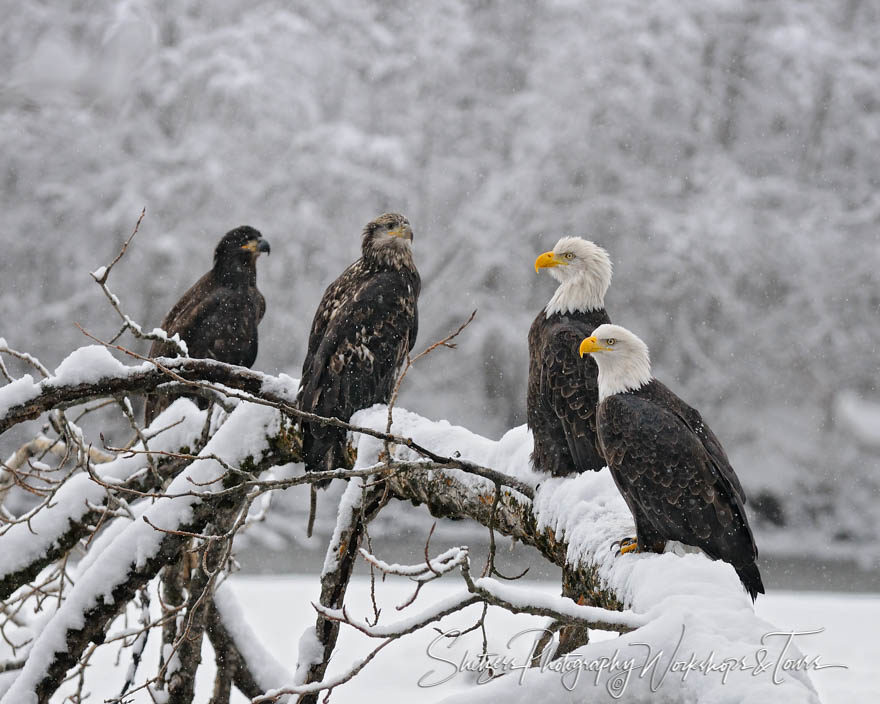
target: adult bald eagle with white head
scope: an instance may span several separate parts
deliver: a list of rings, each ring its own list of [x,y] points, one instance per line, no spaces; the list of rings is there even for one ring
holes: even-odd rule
[[[562,237],[553,249],[540,255],[535,262],[536,273],[545,268],[560,283],[546,307],[538,314],[529,331],[529,375],[527,395],[527,423],[533,435],[532,463],[535,469],[559,476],[601,469],[606,463],[597,447],[595,432],[595,411],[598,400],[597,369],[592,360],[580,361],[576,354],[580,342],[598,326],[610,321],[604,306],[604,297],[611,281],[612,267],[608,253],[600,246],[578,237]]]
[[[579,345],[580,356],[591,354],[598,366],[599,403],[596,417],[599,443],[613,477],[635,520],[637,539],[622,542],[621,552],[640,551],[662,552],[669,539],[700,548],[712,559],[720,559],[732,565],[753,601],[764,588],[756,562],[758,551],[744,510],[745,494],[720,442],[698,412],[652,376],[648,347],[635,334],[618,325],[603,324]]]

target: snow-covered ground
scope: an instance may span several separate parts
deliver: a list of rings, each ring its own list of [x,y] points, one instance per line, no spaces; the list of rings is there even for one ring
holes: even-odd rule
[[[805,657],[819,656],[823,664],[844,665],[809,673],[824,704],[874,704],[880,691],[877,665],[880,661],[880,646],[871,624],[880,623],[880,596],[780,592],[758,597],[757,614],[785,631],[825,630],[814,635],[798,636],[796,641]],[[429,656],[428,650],[439,634],[428,628],[387,647],[354,681],[337,689],[331,699],[336,704],[368,704],[391,701],[439,702],[474,685],[476,673],[461,673],[434,687],[419,687],[419,679],[429,685],[444,679],[455,671],[451,662],[471,661],[480,651],[480,632],[467,634],[447,650],[447,643],[435,643]],[[307,604],[318,597],[319,585],[314,575],[290,575],[273,577],[236,577],[230,581],[250,624],[276,658],[293,671],[296,665],[298,643],[304,630],[314,624],[314,612]],[[544,625],[541,617],[513,616],[493,607],[488,614],[489,651],[509,655],[520,664],[531,645],[531,636],[525,633],[508,648],[508,641],[518,633]],[[115,649],[109,646],[94,661],[88,688],[95,703],[119,691],[128,662],[114,665]],[[329,674],[342,671],[377,643],[345,627]],[[379,602],[387,619],[410,593],[407,583],[391,579],[378,585]],[[352,615],[370,615],[369,580],[362,577],[354,578],[346,601]],[[427,585],[417,603],[427,604],[448,594],[459,584],[454,579]],[[208,700],[213,670],[213,655],[207,645],[196,701]],[[479,614],[479,606],[441,622],[444,630],[471,625]],[[593,684],[589,673],[583,673],[574,690],[587,702]],[[560,677],[558,692],[547,691],[545,702],[568,696],[563,682],[571,683],[571,674],[564,680]],[[556,594],[559,587],[547,582],[530,582],[528,587]],[[155,652],[149,652],[142,674],[155,664]],[[150,701],[142,691],[132,699],[137,703]],[[615,637],[611,634],[594,632],[594,640]],[[772,668],[756,677],[772,677]],[[232,701],[241,703],[247,700],[238,694]],[[520,669],[508,677],[520,677]],[[526,684],[533,674],[524,674]],[[62,702],[61,692],[53,701]]]

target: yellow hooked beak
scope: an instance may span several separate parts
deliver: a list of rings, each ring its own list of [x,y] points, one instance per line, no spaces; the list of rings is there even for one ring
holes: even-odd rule
[[[592,336],[584,339],[579,346],[579,354],[582,358],[585,354],[589,354],[600,351],[612,351],[612,348],[603,346],[599,344],[598,339],[594,336]]]
[[[407,226],[403,226],[399,228],[388,232],[388,236],[395,237],[399,237],[407,240],[412,241],[413,237],[412,229]]]
[[[539,274],[539,270],[543,268],[549,268],[568,265],[567,261],[557,258],[553,251],[550,251],[540,254],[535,261],[535,272]]]
[[[262,238],[257,240],[251,240],[241,247],[243,249],[258,255],[261,253],[270,253],[270,248],[269,243]]]

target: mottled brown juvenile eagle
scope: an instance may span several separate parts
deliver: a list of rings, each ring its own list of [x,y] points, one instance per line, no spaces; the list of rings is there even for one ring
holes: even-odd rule
[[[252,366],[257,356],[258,340],[257,328],[265,312],[265,299],[256,287],[256,260],[261,253],[269,253],[271,247],[258,230],[248,226],[242,226],[227,232],[215,248],[213,268],[196,282],[171,309],[161,323],[161,327],[170,337],[177,333],[186,344],[189,356],[193,358],[206,358],[247,367]],[[167,396],[149,396],[145,410],[145,422],[148,426],[174,399]],[[177,357],[177,350],[171,342],[154,341],[149,352],[150,357]]]
[[[720,559],[732,565],[753,601],[764,588],[756,562],[758,552],[744,509],[745,497],[742,487],[718,439],[699,414],[664,385],[652,377],[648,348],[638,337],[623,327],[607,324],[599,326],[580,346],[580,355],[592,354],[598,364],[599,404],[597,411],[597,427],[599,442],[613,477],[635,520],[637,538],[622,544],[621,552],[638,551],[662,552],[669,539],[700,548],[712,559]]]
[[[298,401],[300,409],[324,416],[348,420],[355,411],[377,403],[388,403],[401,366],[415,342],[418,329],[417,302],[420,290],[420,277],[412,257],[412,230],[408,221],[402,214],[382,214],[364,228],[362,236],[362,257],[347,268],[326,290],[314,317],[303,367]],[[307,471],[323,471],[345,466],[345,430],[313,423],[303,423],[303,459]]]
[[[527,396],[527,423],[533,434],[532,462],[535,469],[559,476],[601,469],[606,463],[597,448],[595,432],[595,411],[598,400],[597,371],[595,363],[589,358],[582,363],[576,353],[580,342],[598,326],[609,321],[604,305],[604,297],[611,280],[612,266],[607,252],[592,242],[576,237],[562,237],[552,250],[540,255],[535,262],[536,273],[545,267],[560,283],[551,300],[535,319],[529,331],[529,374]]]

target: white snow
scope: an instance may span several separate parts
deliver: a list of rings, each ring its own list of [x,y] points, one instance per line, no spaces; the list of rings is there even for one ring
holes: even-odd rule
[[[525,425],[511,429],[497,442],[471,432],[463,427],[452,424],[445,420],[431,420],[396,406],[393,412],[392,434],[413,438],[422,446],[443,456],[459,457],[483,466],[496,469],[534,486],[544,478],[532,471],[529,462],[531,450],[531,436]],[[385,432],[387,420],[387,406],[376,405],[352,415],[350,423]],[[383,447],[383,441],[369,436],[359,435],[357,439],[358,455],[356,467],[364,468],[375,464]],[[494,486],[488,480],[456,470],[447,470],[458,479],[470,485],[484,489]],[[394,450],[394,456],[399,459],[417,461],[425,459],[412,450],[398,445]]]
[[[161,340],[174,342],[183,354],[188,354],[188,348],[186,342],[176,333],[173,335],[169,336],[165,330],[157,327],[152,329],[148,334]],[[127,318],[126,319],[134,328],[139,330],[140,326]]]
[[[304,683],[311,667],[316,664],[320,663],[323,656],[323,647],[317,637],[315,625],[310,623],[303,631],[298,643],[296,672],[293,682],[296,686]],[[292,681],[289,678],[275,685],[275,689],[283,687],[285,683]]]
[[[328,574],[337,568],[339,559],[339,551],[341,547],[342,533],[350,523],[354,511],[360,510],[363,493],[363,478],[355,478],[349,481],[337,509],[337,520],[334,532],[325,555],[325,559],[321,574],[322,576]]]
[[[38,386],[31,375],[26,374],[0,388],[0,417],[4,416],[8,411],[11,408],[29,400],[38,394]]]
[[[779,592],[759,599],[758,614],[786,630],[807,630],[824,626],[822,633],[803,637],[801,649],[810,656],[819,655],[823,663],[848,665],[848,669],[823,669],[811,674],[823,704],[874,704],[876,700],[876,663],[880,657],[880,646],[866,625],[880,621],[880,600],[878,596]],[[337,704],[381,704],[392,701],[438,702],[456,693],[484,698],[499,685],[475,686],[476,672],[461,672],[440,686],[424,688],[417,682],[433,670],[427,682],[440,680],[452,672],[453,666],[443,660],[459,663],[476,659],[482,645],[479,631],[450,642],[432,644],[439,635],[429,627],[391,644],[350,683],[335,689],[331,700]],[[250,628],[258,635],[262,646],[276,659],[292,668],[305,632],[314,629],[315,613],[309,602],[317,600],[320,588],[316,575],[281,575],[273,577],[233,577],[228,583]],[[519,632],[544,627],[547,619],[524,615],[516,616],[493,607],[488,612],[487,628],[490,652],[514,657],[520,664],[530,651],[532,635],[527,633],[509,643]],[[593,702],[593,673],[583,671],[575,692],[581,699],[565,693],[559,673],[536,681],[534,671],[527,673],[522,686],[510,684],[512,690],[524,690],[511,701],[548,702],[566,701]],[[87,673],[87,686],[95,703],[117,694],[128,663],[124,657],[117,666],[115,646],[99,648]],[[327,676],[338,675],[380,643],[344,626]],[[378,598],[384,619],[394,619],[394,606],[409,597],[412,587],[408,579],[389,579],[378,585]],[[350,615],[357,617],[372,613],[368,576],[355,575],[345,598]],[[461,588],[453,575],[426,586],[414,607],[443,600]],[[206,644],[202,671],[197,675],[196,702],[209,700],[214,676],[214,657]],[[438,625],[443,631],[468,628],[480,614],[480,606],[472,606],[460,614],[447,617]],[[516,585],[539,595],[558,595],[559,584],[523,580]],[[155,672],[158,639],[151,637],[140,673]],[[592,641],[614,643],[621,639],[604,632],[593,631]],[[729,690],[729,697],[707,701],[739,702],[732,688],[718,687],[722,696]],[[630,686],[622,702],[656,701],[636,696]],[[131,696],[136,704],[152,704],[145,691]],[[248,700],[234,690],[232,703],[245,704]],[[53,701],[72,691],[73,683],[69,683]],[[774,688],[765,702],[786,701],[776,698]],[[519,670],[504,677],[519,680]],[[158,614],[158,602],[154,599],[154,616]],[[0,675],[0,695],[5,683]]]
[[[530,589],[511,583],[505,583],[493,578],[484,577],[474,580],[475,587],[485,589],[494,596],[516,607],[524,608],[528,606],[555,610],[571,617],[616,624],[636,628],[642,627],[648,620],[643,616],[630,611],[618,612],[587,605],[579,605],[570,598],[535,593]]]
[[[261,388],[263,392],[276,395],[295,401],[300,384],[300,379],[292,377],[281,372],[278,376],[274,376],[266,375]]]
[[[392,432],[411,437],[418,443],[441,454],[459,456],[538,485],[534,505],[539,530],[552,530],[558,540],[568,543],[567,561],[573,565],[595,566],[601,581],[622,597],[625,606],[649,622],[644,626],[615,640],[613,645],[592,643],[577,652],[586,660],[613,656],[615,647],[627,651],[629,644],[648,643],[653,653],[694,653],[697,658],[723,652],[723,658],[750,658],[763,646],[760,639],[775,627],[755,616],[753,605],[731,566],[698,554],[629,554],[617,557],[612,547],[615,541],[634,535],[633,520],[607,469],[568,478],[552,478],[534,473],[530,467],[531,438],[524,427],[511,430],[497,443],[443,421],[433,422],[401,409],[395,409]],[[635,701],[682,701],[713,701],[728,698],[738,701],[817,702],[807,674],[793,671],[782,686],[744,671],[730,672],[723,680],[715,676],[670,678],[663,692],[655,692],[650,678],[630,678],[625,693]],[[472,695],[476,700],[495,701],[501,699],[531,703],[535,692],[530,688],[520,688],[506,677]],[[368,465],[376,461],[382,441],[360,435],[358,439],[358,465]],[[353,422],[384,430],[387,415],[383,407],[374,407],[358,414]],[[558,681],[558,674],[549,671],[535,676],[539,689]],[[614,701],[613,687],[595,693],[597,701]],[[616,680],[605,672],[600,680],[603,687]],[[413,453],[400,447],[395,454],[406,458]],[[575,690],[569,701],[581,701],[583,695]],[[489,484],[480,478],[469,477],[464,481]],[[768,651],[777,652],[774,644],[767,644]],[[796,657],[798,652],[795,644],[789,651]],[[450,470],[459,479],[463,472]],[[563,690],[561,702],[569,700]]]
[[[7,704],[35,701],[33,691],[55,654],[66,649],[66,634],[69,629],[82,628],[84,613],[95,606],[99,598],[108,603],[116,586],[126,581],[131,565],[140,566],[157,554],[164,535],[143,521],[135,521],[126,526],[112,542],[104,548],[99,558],[82,573],[51,621],[47,624],[33,644],[27,661],[21,673],[0,702]],[[253,404],[240,404],[203,450],[201,454],[218,456],[234,465],[249,456],[257,458],[268,448],[267,436],[278,432],[279,416],[273,409]],[[167,494],[184,494],[193,490],[194,484],[203,492],[220,489],[223,485],[218,481],[226,471],[215,459],[193,462],[189,469],[175,478],[167,488]],[[173,530],[185,525],[192,515],[192,509],[199,500],[191,495],[172,499],[164,499],[150,505],[144,513],[151,523],[161,528]]]
[[[423,562],[416,564],[389,563],[374,556],[369,556],[369,561],[378,568],[381,572],[410,577],[416,581],[422,581],[426,579],[432,579],[439,573],[444,573],[457,568],[467,551],[466,547],[453,547],[434,557],[430,558],[429,562]],[[365,550],[361,547],[361,553],[368,556]]]
[[[0,552],[0,576],[4,576],[25,566],[54,543],[60,535],[66,531],[70,522],[79,520],[89,509],[89,504],[100,504],[105,494],[105,489],[95,482],[86,474],[78,474],[67,481],[58,491],[53,500],[53,505],[35,513],[29,522],[14,524],[2,538],[3,548]],[[154,421],[154,427],[162,427],[183,418],[180,422],[150,441],[150,449],[158,451],[177,451],[183,446],[192,444],[193,439],[198,437],[204,422],[204,411],[200,411],[190,400],[182,398],[177,400]],[[108,463],[94,465],[93,469],[97,476],[107,483],[123,482],[147,465],[144,455],[123,455]],[[134,449],[143,449],[139,442]]]
[[[291,681],[291,676],[288,670],[264,647],[260,638],[252,629],[245,618],[242,609],[234,592],[226,582],[217,587],[214,594],[214,602],[223,623],[236,645],[239,651],[245,659],[252,674],[259,685],[265,690],[277,688]]]
[[[450,594],[436,602],[429,607],[414,607],[407,616],[398,618],[392,622],[383,621],[373,626],[365,620],[348,614],[349,620],[360,630],[369,631],[374,637],[385,638],[415,628],[421,623],[437,618],[447,610],[459,608],[473,598],[464,586],[460,586]],[[339,619],[343,618],[342,609],[327,609],[319,606],[321,611],[329,617]],[[456,579],[452,578],[449,582],[454,583]]]
[[[754,661],[766,647],[765,661],[774,661],[786,645],[780,636],[761,643],[776,626],[758,617],[731,567],[698,554],[643,554],[615,556],[612,544],[633,532],[632,519],[607,470],[565,479],[545,477],[530,470],[531,437],[524,427],[514,428],[495,442],[443,421],[431,421],[402,409],[395,409],[393,430],[443,455],[458,456],[509,474],[537,487],[534,505],[539,530],[550,530],[568,545],[568,562],[595,566],[602,581],[620,595],[630,612],[618,615],[639,630],[611,640],[594,639],[566,663],[611,662],[616,655],[662,654],[646,677],[638,677],[632,665],[626,679],[618,672],[600,671],[595,680],[581,670],[580,688],[590,684],[591,701],[615,701],[616,684],[624,688],[628,701],[669,701],[818,702],[806,671],[785,671],[777,683],[765,672],[755,673]],[[154,555],[162,536],[142,521],[122,521],[99,540],[100,555],[84,564],[65,603],[36,639],[25,668],[1,703],[25,701],[53,653],[64,646],[65,629],[82,624],[82,615],[97,598],[109,599],[114,586],[124,579],[132,559],[139,564]],[[278,430],[279,416],[273,409],[244,403],[237,407],[203,451],[235,462],[248,455],[258,456],[266,447],[266,436]],[[558,701],[583,701],[584,690],[577,687],[570,694],[563,686],[575,676],[561,677],[558,667],[529,672],[530,686],[522,687],[510,676],[466,693],[469,701],[506,699],[512,702],[533,700],[536,692],[556,691]],[[159,527],[172,528],[184,524],[196,499],[186,497],[134,507]],[[194,482],[211,482],[223,474],[222,466],[212,460],[197,462],[169,486],[168,493],[190,492]],[[488,579],[481,582],[513,601],[547,602],[557,608],[562,600],[555,596],[544,598],[521,582],[512,586]],[[383,442],[368,436],[357,436],[359,467],[376,463]],[[360,501],[360,481],[350,481],[341,504],[336,534]],[[358,413],[353,422],[385,430],[386,408],[377,406]],[[710,660],[717,668],[706,672],[672,672],[659,681],[668,663],[682,659],[691,665]],[[315,656],[316,643],[306,636],[299,636],[300,665]],[[271,665],[267,682],[295,682],[282,668]],[[484,490],[489,482],[455,469],[449,473]],[[194,412],[181,433],[197,433],[204,419]],[[329,678],[352,663],[335,658]],[[797,640],[785,653],[795,659],[802,654]],[[399,457],[416,458],[408,449],[399,447],[394,450]],[[331,547],[323,571],[332,568],[335,550]],[[449,600],[465,598],[459,582]],[[119,474],[136,469],[117,459]],[[570,603],[565,606],[581,614],[585,608]],[[734,661],[744,669],[726,672]],[[389,628],[386,614],[378,628]],[[455,575],[448,576],[443,583],[455,583]],[[283,659],[293,663],[292,650]],[[231,621],[244,623],[234,614]],[[206,492],[217,484],[201,487]]]
[[[6,414],[10,408],[37,398],[47,388],[93,383],[108,377],[118,378],[132,375],[154,367],[148,362],[132,366],[125,366],[111,354],[107,348],[99,345],[92,345],[76,349],[60,363],[51,376],[35,384],[32,375],[25,375],[0,388],[0,417]]]
[[[106,347],[99,345],[92,345],[76,349],[63,360],[55,370],[53,376],[44,383],[57,386],[82,384],[95,382],[105,377],[124,375],[130,368],[124,365],[112,355]]]

